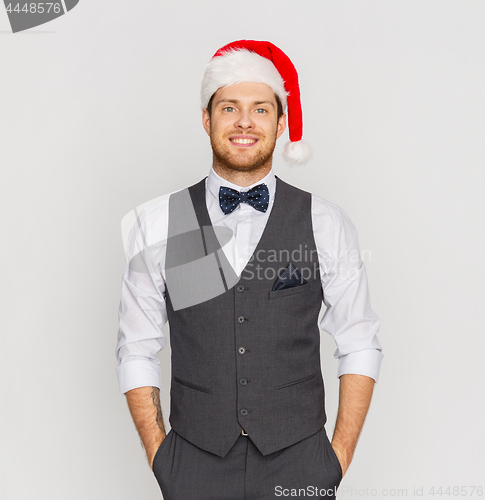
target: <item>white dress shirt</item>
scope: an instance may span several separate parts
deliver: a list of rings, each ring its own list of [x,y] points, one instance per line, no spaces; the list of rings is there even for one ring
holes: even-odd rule
[[[380,325],[379,318],[371,308],[365,266],[361,259],[356,229],[345,212],[336,205],[312,194],[311,214],[315,241],[318,253],[321,281],[326,309],[319,326],[334,338],[337,348],[333,356],[339,360],[337,375],[358,374],[369,376],[377,382],[383,356],[381,345],[376,335]],[[166,339],[161,329],[168,320],[165,299],[165,275],[164,268],[170,195],[165,195],[136,214],[136,220],[126,238],[125,248],[126,258],[122,284],[119,311],[119,326],[116,356],[118,361],[117,372],[120,392],[124,393],[135,388],[146,386],[162,387],[159,361],[155,354],[166,347]],[[249,186],[244,187],[236,185],[220,177],[211,166],[206,182],[206,201],[209,214],[213,226],[224,226],[232,230],[233,236],[222,248],[229,262],[239,276],[245,268],[263,233],[273,205],[276,186],[276,180],[273,169],[264,178]],[[241,191],[246,191],[264,182],[269,190],[269,204],[266,212],[257,211],[247,203],[240,203],[234,211],[225,216],[219,205],[219,186],[226,186]],[[135,271],[130,267],[130,260],[143,250],[150,260],[146,273]]]

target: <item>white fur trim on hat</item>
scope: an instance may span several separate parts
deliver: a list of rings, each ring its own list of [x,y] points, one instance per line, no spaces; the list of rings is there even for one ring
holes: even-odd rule
[[[302,140],[295,142],[289,142],[285,145],[283,153],[283,157],[287,163],[291,166],[297,166],[305,164],[309,160],[312,155],[312,149],[308,142]]]
[[[206,67],[202,83],[201,98],[201,103],[202,109],[206,108],[212,95],[220,88],[244,82],[264,83],[271,87],[279,98],[282,104],[284,113],[286,111],[287,101],[287,93],[284,86],[284,82],[280,74],[272,62],[268,59],[246,49],[239,49],[229,51],[220,56],[213,57]]]

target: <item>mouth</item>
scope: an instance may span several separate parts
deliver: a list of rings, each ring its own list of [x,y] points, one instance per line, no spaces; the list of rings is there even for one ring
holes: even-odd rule
[[[255,145],[259,140],[253,137],[247,136],[234,136],[229,138],[230,142],[237,147],[251,147]]]

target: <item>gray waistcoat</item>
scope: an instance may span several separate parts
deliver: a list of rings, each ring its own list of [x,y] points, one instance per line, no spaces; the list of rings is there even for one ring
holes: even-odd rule
[[[166,252],[166,297],[172,355],[171,408],[169,421],[173,430],[198,447],[222,457],[227,454],[244,429],[262,454],[266,455],[293,444],[315,433],[325,424],[324,387],[320,362],[320,337],[318,317],[323,297],[321,286],[318,257],[313,234],[311,214],[311,194],[288,184],[277,177],[274,203],[266,227],[252,257],[238,279],[222,251],[220,240],[211,223],[206,204],[205,179],[184,190],[171,195],[169,203],[169,235]],[[296,287],[272,291],[273,282],[291,261],[308,282]],[[181,304],[191,296],[193,305],[173,307],[176,302]]]

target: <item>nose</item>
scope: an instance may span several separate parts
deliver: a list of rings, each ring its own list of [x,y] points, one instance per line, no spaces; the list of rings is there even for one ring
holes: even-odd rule
[[[243,129],[245,130],[254,128],[254,123],[251,118],[250,113],[248,110],[241,110],[238,114],[236,119],[235,126],[236,128]]]

